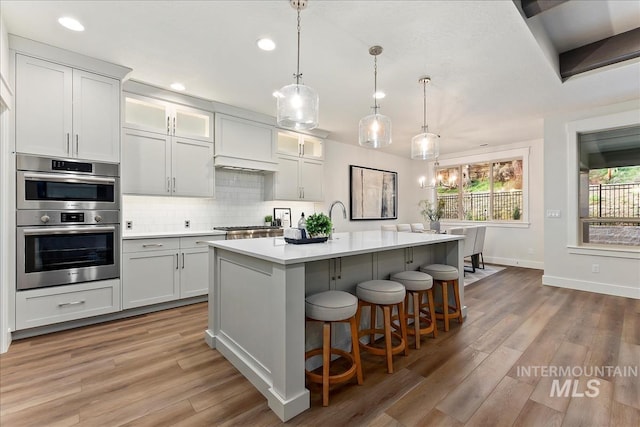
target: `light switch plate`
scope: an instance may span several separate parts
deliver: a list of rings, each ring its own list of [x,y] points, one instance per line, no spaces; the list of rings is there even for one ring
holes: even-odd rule
[[[127,230],[131,230],[133,227],[133,222],[131,221],[126,221],[126,228]]]
[[[185,228],[190,228],[190,220],[185,220]]]
[[[561,216],[561,211],[559,210],[547,210],[546,213],[547,218],[560,218]]]

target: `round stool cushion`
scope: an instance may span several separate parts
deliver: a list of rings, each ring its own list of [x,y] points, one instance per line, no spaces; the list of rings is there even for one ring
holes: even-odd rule
[[[404,286],[400,283],[388,280],[370,280],[358,284],[356,290],[356,296],[366,302],[383,305],[394,304],[398,304],[404,300],[406,292]]]
[[[458,279],[459,276],[457,268],[449,265],[439,264],[431,264],[420,267],[420,271],[429,274],[435,280],[446,281]]]
[[[305,306],[306,316],[315,320],[331,322],[345,320],[355,315],[357,310],[358,302],[357,298],[348,292],[332,290],[311,295],[305,299]]]
[[[417,271],[402,271],[391,275],[391,280],[401,283],[405,286],[406,290],[411,291],[422,291],[427,290],[432,288],[433,284],[433,278],[428,274],[423,272]]]

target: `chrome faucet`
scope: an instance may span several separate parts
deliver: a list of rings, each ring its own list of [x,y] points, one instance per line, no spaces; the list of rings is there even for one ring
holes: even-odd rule
[[[343,217],[345,219],[347,218],[346,209],[344,205],[341,201],[337,200],[331,203],[329,210],[329,218],[332,224],[332,229],[328,240],[332,240],[332,236],[335,229],[333,226],[332,217],[332,209],[333,209],[335,205],[340,205],[342,209]]]

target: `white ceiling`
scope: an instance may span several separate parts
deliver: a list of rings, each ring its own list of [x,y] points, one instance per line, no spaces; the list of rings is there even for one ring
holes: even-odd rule
[[[493,146],[543,137],[543,118],[551,114],[640,98],[640,62],[635,60],[576,76],[563,83],[547,61],[513,1],[332,1],[312,0],[302,14],[301,70],[304,82],[320,93],[320,128],[330,132],[330,139],[357,144],[358,120],[371,112],[373,86],[373,60],[367,49],[377,43],[385,48],[378,60],[378,86],[388,94],[381,102],[381,112],[393,121],[393,145],[384,151],[409,157],[411,137],[419,132],[422,124],[422,88],[417,79],[426,73],[433,79],[427,89],[429,129],[441,135],[441,153],[458,152],[485,144]],[[186,93],[275,116],[274,90],[291,83],[296,64],[296,14],[286,1],[1,1],[0,7],[8,32],[133,68],[130,78],[166,88],[175,80],[186,84]],[[568,3],[582,4],[582,15],[565,14],[569,22],[590,24],[570,26],[589,29],[589,34],[616,33],[629,22],[640,23],[640,1],[574,1]],[[87,31],[77,33],[61,28],[56,19],[63,15],[73,16],[83,23]],[[258,51],[255,41],[264,35],[275,39],[278,48],[272,52]],[[565,48],[575,47],[575,33],[555,35]],[[569,27],[550,19],[549,27]],[[607,15],[601,6],[593,7],[594,3],[606,5]]]

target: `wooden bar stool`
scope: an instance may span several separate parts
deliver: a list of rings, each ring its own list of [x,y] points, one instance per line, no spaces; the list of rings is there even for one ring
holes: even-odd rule
[[[407,294],[405,302],[407,322],[410,316],[413,320],[413,328],[407,326],[407,335],[415,335],[415,348],[419,350],[420,346],[421,336],[432,333],[434,338],[437,337],[437,328],[436,324],[433,291],[433,279],[429,274],[418,271],[402,271],[391,275],[391,280],[400,283],[405,287]],[[409,306],[411,306],[413,311],[409,314]]]
[[[436,318],[444,320],[444,330],[448,332],[450,319],[457,318],[461,325],[463,322],[458,284],[458,268],[449,265],[439,264],[426,265],[421,267],[419,271],[429,274],[433,279],[434,284],[440,285],[442,292],[442,313],[436,312]],[[451,283],[454,295],[454,302],[455,306],[449,305],[448,287]]]
[[[358,284],[356,288],[356,294],[358,298],[358,308],[356,316],[356,322],[359,326],[363,307],[370,307],[370,325],[368,329],[359,331],[359,337],[369,335],[370,339],[369,344],[365,344],[359,341],[360,346],[365,350],[373,354],[386,356],[388,373],[393,373],[393,355],[404,351],[405,356],[408,352],[404,301],[406,293],[403,284],[388,280],[370,280]],[[393,306],[397,306],[400,323],[400,335],[391,329],[391,316]],[[384,321],[383,329],[376,328],[376,311],[378,306],[382,308]],[[374,347],[376,334],[383,334],[385,341],[385,348]],[[399,342],[396,346],[392,346],[392,337],[398,338]]]
[[[318,355],[322,355],[322,376],[305,369],[306,377],[312,382],[322,384],[323,407],[329,405],[329,385],[345,382],[356,376],[358,384],[362,384],[363,378],[358,341],[358,328],[355,315],[358,309],[358,299],[350,293],[333,290],[308,296],[305,300],[305,308],[307,320],[323,322],[323,343],[322,348],[318,348],[305,352],[305,360]],[[352,353],[331,347],[331,322],[341,322],[350,324],[352,347]],[[345,358],[350,363],[350,367],[345,371],[334,375],[330,375],[331,354],[335,354]]]

